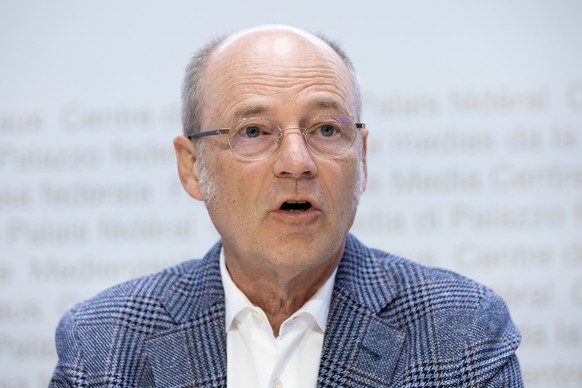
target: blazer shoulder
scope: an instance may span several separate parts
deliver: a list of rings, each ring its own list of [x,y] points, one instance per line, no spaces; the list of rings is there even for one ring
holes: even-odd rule
[[[431,267],[397,256],[379,250],[371,249],[375,258],[388,275],[396,289],[396,300],[392,303],[400,305],[402,309],[412,309],[416,310],[421,306],[433,313],[451,311],[464,311],[470,314],[482,311],[499,312],[509,315],[504,300],[490,288],[451,270],[441,268]]]
[[[391,279],[396,288],[395,297],[379,315],[389,318],[397,328],[406,334],[407,345],[403,355],[408,361],[408,368],[403,371],[403,382],[439,370],[440,378],[450,373],[447,379],[460,378],[459,386],[523,386],[515,352],[521,342],[521,337],[502,298],[488,287],[450,270],[426,266],[376,250],[372,253]],[[450,366],[440,370],[444,365]]]
[[[440,268],[429,267],[396,255],[377,249],[368,247],[350,235],[348,239],[347,248],[339,268],[337,277],[338,289],[343,290],[350,295],[352,299],[376,311],[388,305],[398,307],[396,311],[405,313],[410,307],[417,313],[412,316],[405,314],[409,319],[416,319],[426,313],[428,307],[434,312],[454,309],[477,310],[482,303],[491,298],[498,300],[494,292],[486,287],[455,272]]]
[[[50,386],[80,385],[103,386],[154,386],[151,373],[145,357],[145,345],[148,338],[161,331],[175,327],[176,317],[172,315],[165,300],[169,291],[176,288],[184,278],[196,277],[203,262],[198,260],[191,260],[151,275],[141,277],[116,285],[73,307],[63,315],[56,330],[55,338],[58,360]]]
[[[132,279],[105,289],[94,296],[73,306],[70,311],[78,323],[86,319],[95,323],[95,319],[102,314],[110,316],[115,315],[116,311],[120,313],[124,310],[131,309],[132,306],[128,304],[143,304],[142,308],[148,305],[151,309],[162,296],[185,276],[189,276],[201,264],[201,260],[196,259],[187,261],[171,267],[162,270],[156,273],[147,275]]]

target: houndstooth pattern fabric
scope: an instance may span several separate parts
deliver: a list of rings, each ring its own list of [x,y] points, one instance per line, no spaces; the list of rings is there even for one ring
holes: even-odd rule
[[[381,251],[370,249],[348,234],[345,253],[338,268],[321,358],[317,387],[523,387],[515,351],[520,341],[520,336],[502,300],[487,288],[449,271],[425,267]],[[192,260],[161,272],[116,286],[73,308],[63,316],[56,333],[58,361],[49,387],[226,387],[226,336],[224,320],[224,295],[220,276],[219,257],[221,247],[218,243],[200,260]]]

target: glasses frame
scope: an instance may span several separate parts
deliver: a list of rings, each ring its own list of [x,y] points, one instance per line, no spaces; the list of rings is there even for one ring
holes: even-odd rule
[[[251,117],[242,119],[236,122],[235,125],[242,121],[257,119],[262,119],[270,121],[276,125],[280,132],[277,142],[277,147],[270,153],[258,158],[252,158],[243,156],[236,152],[229,141],[228,142],[229,146],[234,153],[239,157],[246,160],[263,160],[274,154],[279,147],[285,131],[291,129],[299,129],[309,150],[318,154],[329,157],[338,156],[346,152],[351,148],[355,141],[355,140],[343,151],[337,155],[331,154],[325,154],[313,149],[312,148],[307,141],[306,127],[292,127],[284,128],[277,122],[268,118],[258,116],[260,117]],[[186,137],[192,141],[195,139],[204,137],[229,134],[233,127],[228,128],[222,128],[213,130],[198,132],[190,132],[185,134]],[[311,122],[323,117],[333,117],[337,116],[350,118],[354,123],[357,131],[358,130],[365,128],[365,123],[361,122],[355,122],[350,116],[341,114],[330,114],[326,115],[319,115],[308,121]]]

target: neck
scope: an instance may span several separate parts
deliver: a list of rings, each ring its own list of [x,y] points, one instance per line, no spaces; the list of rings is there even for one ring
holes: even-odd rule
[[[255,268],[240,260],[234,259],[225,249],[225,260],[228,271],[237,287],[244,293],[251,303],[261,308],[265,313],[273,330],[274,335],[278,336],[282,323],[305,304],[323,285],[333,273],[343,254],[343,248],[323,266],[298,269],[266,268],[260,265]]]

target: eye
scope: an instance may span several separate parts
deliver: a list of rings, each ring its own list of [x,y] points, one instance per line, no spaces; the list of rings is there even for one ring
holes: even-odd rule
[[[243,141],[259,140],[260,139],[264,140],[279,132],[275,123],[263,118],[251,118],[243,120],[234,126],[235,131],[232,135]]]
[[[324,137],[330,137],[336,134],[338,131],[337,127],[331,124],[320,125],[317,132]]]
[[[256,138],[260,136],[262,132],[261,128],[257,126],[249,126],[242,128],[240,132],[244,137],[249,138]]]

